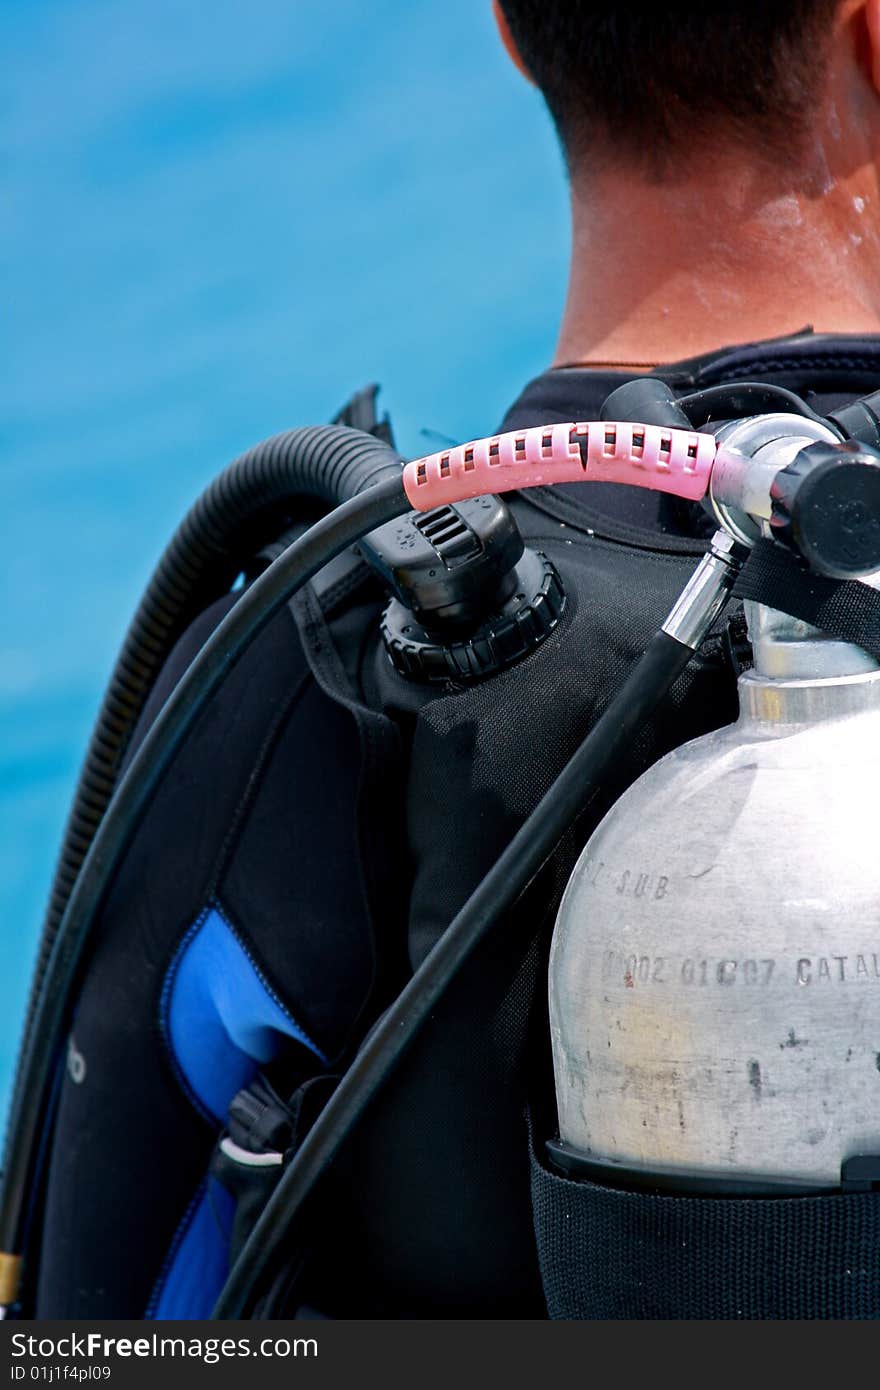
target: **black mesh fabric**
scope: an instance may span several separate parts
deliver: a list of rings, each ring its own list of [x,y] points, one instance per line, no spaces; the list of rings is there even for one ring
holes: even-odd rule
[[[880,1318],[880,1192],[808,1197],[756,1198],[667,1196],[619,1190],[565,1178],[550,1170],[532,1149],[532,1199],[541,1270],[549,1314],[554,1319],[866,1320]]]

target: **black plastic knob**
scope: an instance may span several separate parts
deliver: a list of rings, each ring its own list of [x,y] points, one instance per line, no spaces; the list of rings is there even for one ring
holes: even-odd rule
[[[411,512],[367,535],[359,546],[364,557],[416,621],[431,630],[455,631],[473,629],[515,591],[514,571],[523,554],[524,544],[512,512],[504,501],[494,496],[481,496],[450,506],[443,506],[426,513]]]
[[[527,656],[538,647],[555,628],[564,610],[565,596],[559,575],[548,558],[539,552],[526,550],[515,570],[515,592],[474,630],[459,634],[427,629],[416,620],[412,611],[396,598],[391,600],[383,615],[381,630],[387,654],[397,671],[408,679],[425,682],[450,681],[473,682],[487,677]]]
[[[774,537],[799,553],[814,572],[840,580],[854,579],[880,569],[880,452],[854,442],[838,445],[820,442],[805,447],[792,463],[777,475],[771,490],[772,504],[771,526]]]

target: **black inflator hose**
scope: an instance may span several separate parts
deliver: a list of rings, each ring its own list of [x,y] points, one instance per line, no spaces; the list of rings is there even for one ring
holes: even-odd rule
[[[600,419],[636,421],[673,428],[700,429],[713,421],[718,422],[753,416],[761,413],[784,412],[797,415],[841,432],[834,421],[820,416],[799,396],[789,389],[766,382],[737,381],[706,387],[686,395],[678,396],[668,382],[651,376],[642,376],[629,381],[612,391],[601,406]]]
[[[392,449],[369,436],[343,428],[320,428],[278,437],[231,465],[190,513],[193,529],[201,534],[200,562],[189,575],[191,593],[214,559],[227,554],[236,505],[242,524],[270,505],[273,486],[276,509],[285,496],[307,495],[331,502],[350,499],[316,523],[247,589],[205,644],[164,705],[95,826],[59,921],[43,951],[21,1053],[7,1132],[0,1216],[0,1252],[11,1257],[22,1253],[26,1237],[28,1204],[36,1190],[41,1141],[52,1112],[52,1095],[71,998],[92,925],[105,892],[161,778],[201,712],[237,660],[282,605],[328,561],[366,533],[411,509],[402,486],[401,461]],[[167,622],[184,606],[185,563],[181,550],[172,542],[181,589],[168,605]],[[225,477],[229,495],[225,504],[221,485]],[[244,500],[250,485],[251,509],[248,513]],[[149,586],[154,606],[157,584]]]
[[[834,428],[833,422],[818,414],[798,395],[789,389],[767,382],[736,381],[707,387],[677,399],[677,405],[690,421],[693,428],[700,428],[709,424],[767,413],[782,412],[798,415],[815,423]]]
[[[267,1276],[273,1274],[296,1238],[295,1223],[306,1202],[472,952],[483,941],[537,875],[571,825],[586,810],[616,762],[628,752],[635,737],[693,655],[693,649],[661,631],[655,635],[610,706],[464,906],[369,1037],[279,1181],[228,1278],[212,1315],[216,1319],[247,1318]]]

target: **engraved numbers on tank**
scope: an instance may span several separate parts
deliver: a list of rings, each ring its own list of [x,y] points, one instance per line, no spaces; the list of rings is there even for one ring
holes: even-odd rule
[[[602,978],[609,985],[623,985],[626,989],[669,985],[690,988],[762,988],[774,983],[788,983],[798,987],[876,982],[880,985],[880,952],[843,956],[782,958],[760,957],[684,957],[608,949],[603,953]]]

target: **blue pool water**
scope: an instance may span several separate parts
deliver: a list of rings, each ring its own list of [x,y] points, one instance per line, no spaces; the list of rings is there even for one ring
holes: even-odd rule
[[[2,609],[0,617],[0,1106],[5,1104],[36,936],[70,793],[100,694],[132,607],[170,531],[187,505],[222,465],[251,443],[283,427],[326,420],[354,388],[379,380],[405,452],[425,452],[437,432],[458,439],[490,430],[525,378],[542,368],[550,356],[563,287],[569,225],[561,161],[538,99],[510,68],[494,37],[489,0],[258,0],[125,0],[7,0],[0,14],[4,75],[0,284],[4,341],[0,433]]]

